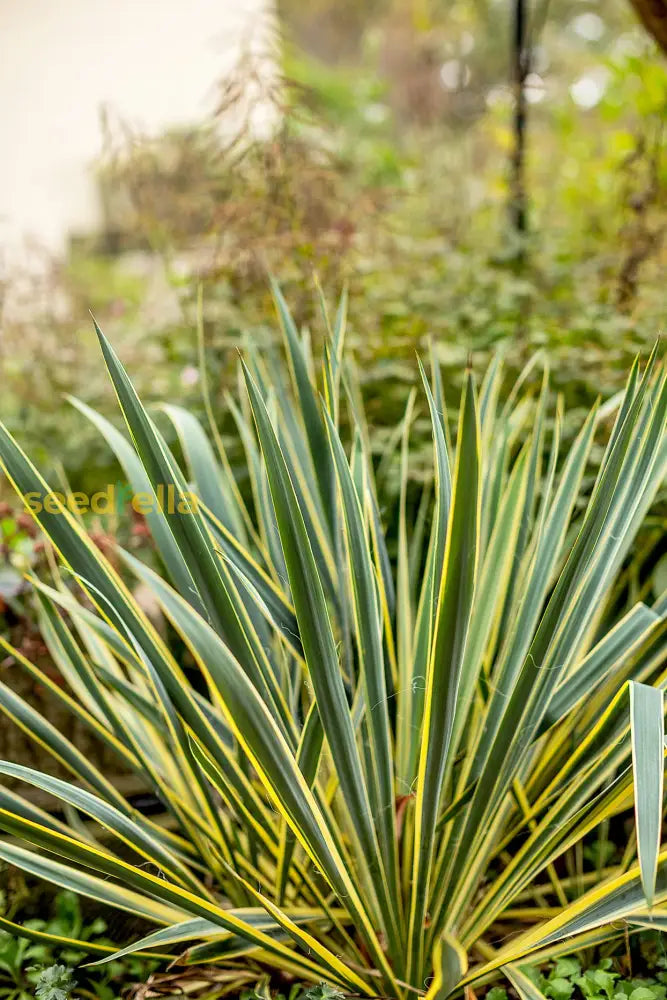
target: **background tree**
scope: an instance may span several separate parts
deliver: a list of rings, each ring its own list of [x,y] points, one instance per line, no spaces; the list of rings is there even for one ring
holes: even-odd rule
[[[667,0],[631,0],[631,4],[645,28],[654,38],[663,51],[667,54]]]

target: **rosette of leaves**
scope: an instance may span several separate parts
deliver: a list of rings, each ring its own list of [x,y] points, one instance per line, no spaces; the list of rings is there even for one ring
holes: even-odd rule
[[[561,449],[562,411],[550,398],[547,374],[536,398],[521,378],[504,402],[500,359],[491,364],[478,389],[473,371],[466,371],[456,434],[450,437],[438,365],[422,371],[421,404],[433,426],[433,483],[410,518],[406,501],[414,395],[392,443],[403,483],[397,512],[387,514],[353,362],[344,352],[345,302],[331,321],[326,351],[319,367],[275,288],[288,364],[251,350],[239,366],[239,394],[229,401],[245,451],[252,498],[244,498],[214,426],[207,432],[187,411],[166,404],[160,416],[149,415],[102,331],[99,342],[127,426],[127,436],[82,404],[77,406],[104,434],[137,494],[196,492],[197,504],[150,509],[146,518],[165,571],[160,574],[122,550],[124,569],[150,590],[182,641],[178,655],[159,634],[109,560],[91,543],[78,513],[59,501],[34,513],[61,560],[53,582],[34,580],[44,638],[65,682],[58,686],[3,640],[4,648],[139,774],[165,807],[165,822],[140,814],[99,768],[2,682],[0,707],[70,770],[71,782],[6,762],[0,772],[51,793],[80,816],[74,825],[40,810],[16,792],[0,792],[1,857],[33,874],[155,923],[157,930],[115,953],[154,950],[190,965],[219,964],[233,976],[271,970],[361,996],[441,995],[506,974],[521,993],[536,989],[519,967],[667,919],[667,852],[661,849],[666,597],[613,616],[616,580],[666,469],[667,379],[656,352],[630,370],[623,398],[589,413],[568,449]],[[570,879],[560,861],[593,831],[635,805],[638,827],[621,863]],[[5,430],[0,431],[1,463],[19,494],[46,494],[50,487]],[[184,464],[167,447],[157,422],[165,418],[177,427]],[[605,446],[597,477],[585,480],[593,442]],[[341,438],[342,410],[352,434]]]

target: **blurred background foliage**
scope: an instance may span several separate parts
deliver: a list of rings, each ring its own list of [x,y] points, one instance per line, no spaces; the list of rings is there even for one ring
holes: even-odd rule
[[[532,0],[527,9],[525,99],[528,114],[525,173],[527,231],[519,234],[510,222],[509,176],[513,145],[512,22],[517,0],[312,0],[281,0],[278,11],[280,66],[272,87],[258,88],[251,56],[240,54],[236,73],[221,86],[218,114],[204,125],[148,140],[120,122],[107,122],[106,152],[97,169],[106,223],[102,233],[73,238],[66,259],[54,261],[38,288],[29,280],[22,292],[29,308],[3,324],[4,417],[32,456],[49,472],[57,455],[72,488],[92,490],[114,479],[115,470],[97,433],[60,400],[69,392],[115,415],[87,316],[90,308],[113,340],[147,401],[168,398],[202,411],[195,331],[197,290],[203,288],[204,324],[214,408],[233,451],[234,435],[224,396],[234,389],[236,350],[248,336],[269,346],[277,336],[266,274],[275,273],[298,320],[317,345],[323,329],[315,280],[332,303],[344,285],[349,288],[350,341],[363,376],[379,449],[402,414],[408,384],[415,383],[415,353],[425,356],[432,338],[452,395],[469,353],[480,370],[490,351],[503,346],[510,381],[535,351],[543,349],[573,427],[582,408],[619,390],[632,357],[653,343],[664,322],[667,65],[626,0]],[[249,92],[273,107],[275,127],[260,139],[244,127]]]

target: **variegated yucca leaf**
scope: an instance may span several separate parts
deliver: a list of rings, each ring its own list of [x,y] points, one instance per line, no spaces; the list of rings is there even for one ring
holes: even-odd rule
[[[218,963],[247,972],[280,969],[305,981],[325,980],[354,995],[401,997],[425,992],[433,1000],[504,973],[522,997],[533,995],[520,964],[600,942],[630,929],[667,924],[667,853],[661,849],[667,597],[617,614],[617,579],[667,468],[665,371],[655,351],[642,371],[637,361],[608,426],[610,410],[590,412],[566,450],[561,443],[564,415],[544,373],[538,393],[530,391],[535,358],[503,404],[503,361],[496,357],[478,389],[473,371],[466,371],[456,431],[449,426],[438,365],[433,359],[378,467],[354,363],[344,355],[345,299],[330,326],[320,368],[274,285],[287,362],[249,349],[239,367],[239,394],[228,402],[245,455],[248,489],[240,489],[219,433],[176,405],[148,414],[108,341],[97,331],[128,433],[124,434],[82,402],[73,402],[106,438],[135,493],[184,501],[150,508],[147,520],[163,572],[122,551],[112,566],[64,502],[35,503],[51,490],[8,432],[0,427],[1,465],[57,553],[52,580],[33,579],[41,632],[64,683],[56,683],[3,638],[0,644],[29,673],[157,796],[165,811],[158,819],[139,813],[104,772],[3,681],[0,708],[70,774],[68,781],[13,763],[0,763],[0,773],[66,803],[70,825],[31,804],[29,796],[0,787],[0,857],[32,874],[152,922],[157,929],[119,952],[150,951],[191,964]],[[577,857],[583,838],[634,806],[638,824],[621,864],[590,870],[560,861]],[[431,420],[434,448],[433,475],[418,498],[410,474],[411,430],[418,406]],[[150,593],[183,643],[170,646],[134,596],[135,583]],[[400,471],[399,503],[394,509],[382,483],[391,464]],[[166,417],[179,437],[183,467],[158,428]],[[593,447],[605,450],[595,482],[588,477]]]

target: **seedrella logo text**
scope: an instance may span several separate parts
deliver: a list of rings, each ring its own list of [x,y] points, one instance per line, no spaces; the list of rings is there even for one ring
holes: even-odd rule
[[[66,493],[53,491],[45,492],[34,491],[24,494],[23,499],[26,508],[34,514],[38,514],[44,511],[51,514],[61,514],[65,509],[74,514],[84,514],[89,512],[100,515],[116,514],[121,515],[129,503],[136,513],[144,516],[158,510],[167,514],[184,514],[197,512],[198,498],[192,493],[180,490],[173,484],[159,484],[153,492],[143,492],[135,493],[129,483],[117,482],[91,494],[79,491]]]

